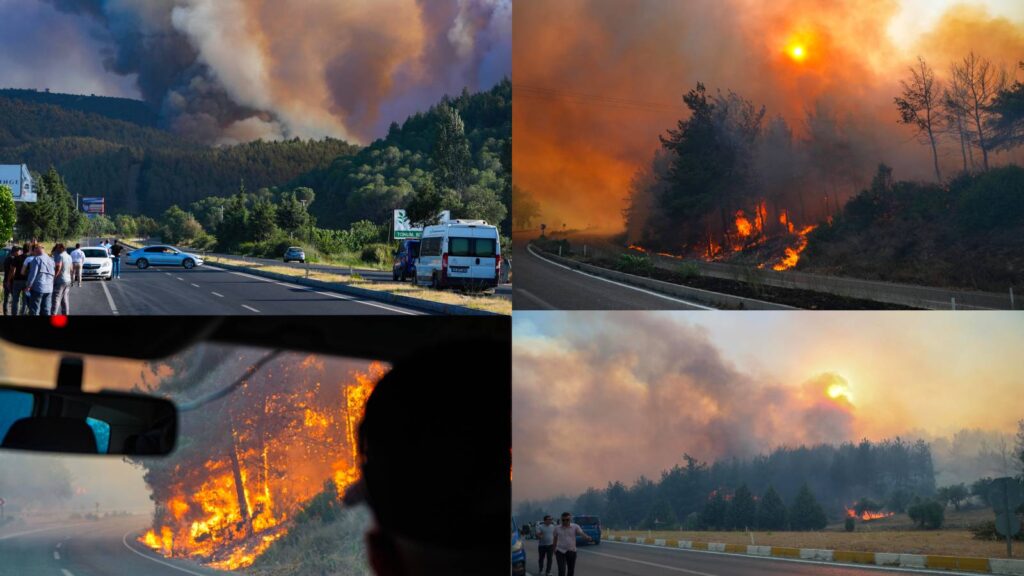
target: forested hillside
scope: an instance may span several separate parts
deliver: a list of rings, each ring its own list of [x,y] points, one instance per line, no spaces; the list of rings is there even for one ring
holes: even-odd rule
[[[76,110],[81,112],[97,114],[113,119],[132,123],[147,127],[157,127],[159,123],[158,114],[149,105],[142,101],[125,98],[100,96],[56,93],[26,89],[0,89],[0,98],[15,100],[31,103],[55,105],[68,110]]]

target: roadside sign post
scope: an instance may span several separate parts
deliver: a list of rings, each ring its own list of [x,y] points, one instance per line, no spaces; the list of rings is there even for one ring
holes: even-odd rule
[[[1014,535],[1020,531],[1021,524],[1015,513],[1016,509],[1024,503],[1024,494],[1019,483],[1014,478],[1008,477],[994,479],[990,486],[989,500],[996,515],[995,527],[998,532],[1006,537],[1007,557],[1012,558],[1012,540]]]

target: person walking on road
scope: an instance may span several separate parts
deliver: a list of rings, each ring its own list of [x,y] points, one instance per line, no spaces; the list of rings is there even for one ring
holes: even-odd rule
[[[115,240],[114,244],[109,249],[111,255],[112,265],[112,276],[115,278],[120,279],[120,255],[124,247],[119,240]]]
[[[574,572],[577,554],[576,545],[576,535],[582,536],[587,542],[592,542],[592,538],[585,534],[579,525],[571,522],[571,513],[563,512],[560,518],[561,522],[554,530],[554,546],[559,576],[574,576]]]
[[[545,515],[542,523],[536,525],[535,530],[535,534],[538,540],[538,574],[544,574],[550,576],[551,572],[553,551],[555,525],[552,516]],[[544,570],[545,557],[547,562],[547,569]]]
[[[53,255],[55,266],[55,272],[52,301],[51,306],[52,314],[57,315],[70,315],[70,309],[69,297],[72,280],[72,259],[61,242],[54,246]]]
[[[43,246],[38,244],[34,247],[32,256],[28,261],[28,276],[25,291],[29,296],[29,315],[38,316],[51,316],[51,307],[54,282],[55,263],[53,259],[45,253]]]
[[[14,310],[9,311],[8,304],[11,299],[13,284],[17,271],[15,263],[16,259],[21,253],[21,247],[17,246],[13,246],[4,260],[3,265],[3,298],[2,309],[3,315],[14,315]],[[18,296],[15,294],[13,300],[16,304]]]
[[[30,248],[29,244],[25,244],[22,248],[19,255],[15,258],[12,264],[14,268],[14,278],[12,282],[12,291],[13,299],[11,311],[14,316],[28,313],[28,302],[27,295],[24,290],[27,282],[27,271],[26,264],[30,256]]]
[[[70,254],[72,265],[72,284],[77,281],[78,286],[82,287],[82,272],[85,259],[85,255],[81,248],[80,244],[76,242],[75,249]]]

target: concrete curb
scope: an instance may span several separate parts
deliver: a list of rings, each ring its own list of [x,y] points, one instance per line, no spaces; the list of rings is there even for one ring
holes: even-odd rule
[[[234,271],[243,272],[262,277],[323,290],[327,290],[375,301],[413,308],[429,312],[448,315],[467,315],[500,316],[501,314],[450,304],[441,303],[378,291],[349,286],[341,283],[334,283],[270,272],[252,268],[217,262],[210,265]]]
[[[643,537],[623,537],[612,535],[604,535],[603,540],[623,543],[644,544],[674,548],[678,548],[759,556],[768,556],[850,564],[864,564],[880,566],[940,570],[952,570],[1018,576],[1024,576],[1024,560],[892,553],[850,551],[747,545],[665,539],[655,539],[648,543],[648,539]]]
[[[622,283],[636,286],[657,292],[725,309],[766,310],[792,310],[796,308],[780,304],[704,290],[616,271],[579,262],[543,251],[535,250],[531,245],[527,247],[534,255],[582,272]]]

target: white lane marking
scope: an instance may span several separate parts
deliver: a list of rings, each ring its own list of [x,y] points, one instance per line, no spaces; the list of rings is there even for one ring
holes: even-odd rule
[[[122,541],[126,548],[127,548],[134,553],[144,558],[182,572],[196,576],[206,576],[203,574],[189,570],[150,556],[138,551],[128,544],[127,540],[127,536],[133,532],[129,531],[123,535]]]
[[[904,572],[920,574],[951,575],[967,575],[972,573],[960,572],[955,572],[948,570],[935,570],[897,567],[827,561],[770,556],[749,555],[740,553],[722,552],[668,547],[643,544],[633,544],[610,541],[604,541],[613,544],[627,546],[634,546],[648,548],[654,548],[662,550],[672,550],[682,553],[707,554],[738,557],[740,558],[811,564],[821,565],[836,568],[842,568],[864,570]]]
[[[12,539],[21,536],[42,532],[74,527],[83,525],[88,523],[76,523],[78,524],[63,525],[40,528],[0,536],[0,540]]]
[[[669,296],[648,290],[615,281],[590,274],[549,260],[541,256],[534,251],[531,246],[527,246],[527,251],[538,259],[548,264],[562,268],[566,270],[615,285],[651,295],[664,299],[688,305],[703,310],[716,310],[716,308],[706,306],[698,304],[685,300]]]
[[[192,286],[197,288],[201,287],[199,285],[194,283],[190,283],[191,285]]]
[[[718,576],[720,575],[710,573],[697,571],[646,561],[620,556],[596,552],[587,551],[586,555],[593,555],[606,557],[634,563],[672,571],[700,576]]]
[[[354,297],[318,291],[315,292],[318,294],[336,298],[383,309],[407,315],[423,315],[424,313],[417,311],[403,309],[394,307],[379,303],[362,300],[356,300]]]
[[[56,548],[60,549],[62,546],[62,542],[58,542],[56,545]]]
[[[68,570],[62,568],[61,571],[63,575],[64,576],[74,576],[74,574]]]
[[[538,304],[543,308],[553,310],[557,308],[551,305],[544,300],[540,298],[528,291],[522,288],[517,288],[516,291],[519,295],[524,296]]]
[[[55,550],[53,553],[53,556],[55,560],[60,560],[61,557],[60,556],[59,552]]]
[[[260,311],[250,306],[243,304],[241,306],[251,311],[256,313],[260,313]]]
[[[211,291],[211,295],[212,294],[219,297],[224,298],[224,295],[221,294],[217,292],[213,291]]]
[[[176,279],[180,281],[184,281],[184,279],[180,277],[176,277]]]
[[[113,315],[119,315],[118,310],[113,300],[110,292],[104,280],[100,280],[100,284],[104,292],[110,308]]]

